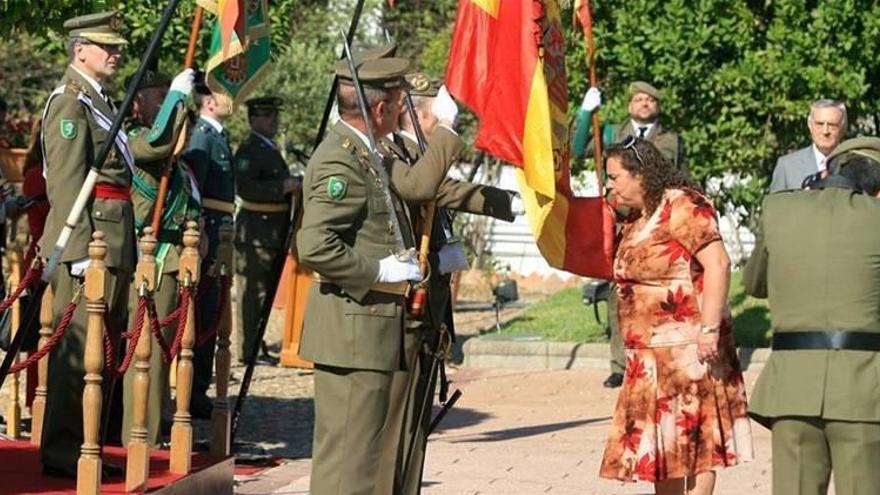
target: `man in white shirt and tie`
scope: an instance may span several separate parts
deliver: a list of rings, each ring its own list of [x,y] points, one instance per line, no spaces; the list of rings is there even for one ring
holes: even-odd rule
[[[842,140],[846,133],[847,125],[847,113],[845,105],[841,102],[830,99],[820,99],[811,104],[807,122],[812,141],[811,145],[783,156],[779,158],[773,172],[770,188],[770,192],[794,189],[801,189],[806,178],[826,170],[826,157]]]

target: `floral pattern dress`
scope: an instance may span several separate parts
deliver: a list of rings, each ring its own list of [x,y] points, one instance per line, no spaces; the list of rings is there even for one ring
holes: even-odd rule
[[[712,366],[698,362],[696,338],[699,334],[703,271],[694,254],[710,243],[721,239],[714,208],[708,199],[691,189],[670,189],[665,193],[659,206],[649,218],[638,218],[624,226],[613,271],[618,285],[618,315],[627,357],[625,377],[614,413],[600,471],[600,477],[628,481],[658,481],[691,476],[753,459],[753,450],[744,382],[736,355],[729,312],[726,308],[719,344],[719,358]]]

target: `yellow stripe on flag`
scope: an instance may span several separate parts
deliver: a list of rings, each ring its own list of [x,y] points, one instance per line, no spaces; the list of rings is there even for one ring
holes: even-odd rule
[[[501,0],[470,0],[473,4],[486,12],[486,13],[494,18],[497,18],[500,4]]]
[[[196,0],[196,4],[214,15],[218,15],[218,9],[217,0]]]
[[[538,63],[535,67],[535,71],[531,85],[523,132],[523,168],[526,181],[531,189],[550,198],[555,197],[555,178],[552,129],[552,122],[547,88],[542,64]]]
[[[516,172],[527,217],[539,250],[550,266],[557,268],[563,268],[565,260],[566,242],[566,227],[569,208],[569,200],[562,194],[549,197],[536,193],[527,183],[523,169],[516,168]]]

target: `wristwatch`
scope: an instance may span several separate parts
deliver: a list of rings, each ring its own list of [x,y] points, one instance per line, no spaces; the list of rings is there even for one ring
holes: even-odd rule
[[[700,328],[700,333],[703,334],[710,334],[719,333],[720,329],[720,325],[715,325],[709,326],[705,325],[701,325]]]

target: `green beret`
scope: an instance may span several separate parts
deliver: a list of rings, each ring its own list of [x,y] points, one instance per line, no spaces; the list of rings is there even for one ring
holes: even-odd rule
[[[636,81],[631,84],[629,90],[630,99],[632,99],[635,95],[639,93],[643,93],[648,95],[659,101],[661,100],[661,95],[660,91],[650,84],[646,82],[642,81]]]
[[[276,110],[283,105],[283,101],[281,97],[267,96],[266,96],[247,99],[245,103],[249,111],[260,110]]]
[[[363,86],[384,89],[400,88],[405,85],[405,76],[410,70],[410,64],[409,59],[392,57],[364,61],[358,64],[356,68],[358,77]],[[335,64],[335,73],[343,83],[352,81],[348,60],[341,60]]]
[[[406,79],[410,87],[410,93],[412,96],[431,97],[436,97],[441,86],[442,86],[442,82],[438,80],[431,80],[424,73],[418,72],[407,74]]]
[[[150,88],[165,87],[169,86],[172,80],[170,76],[164,73],[150,70],[147,70],[137,87],[136,90],[139,91]],[[125,87],[128,88],[134,76],[133,74],[125,80]]]
[[[369,60],[374,60],[384,58],[394,57],[398,46],[392,42],[391,44],[382,45],[354,50],[353,55],[355,62],[361,62]]]
[[[67,32],[68,37],[73,37],[84,38],[95,43],[110,45],[124,45],[129,43],[120,33],[124,22],[124,17],[122,13],[118,11],[103,12],[74,17],[65,21],[63,27]]]
[[[871,159],[880,164],[880,138],[876,137],[858,137],[843,141],[826,157],[826,163],[833,163],[833,169],[836,171],[847,163],[851,159],[857,156],[863,156]]]

